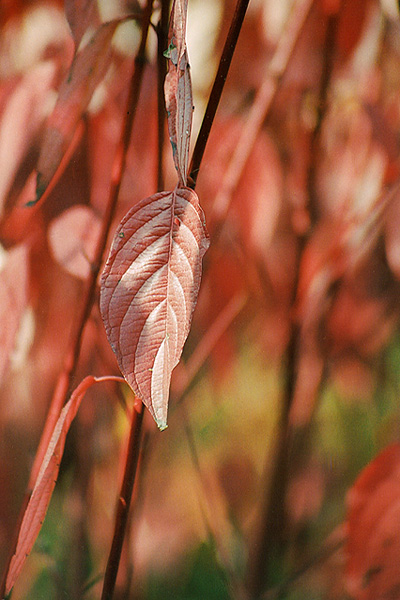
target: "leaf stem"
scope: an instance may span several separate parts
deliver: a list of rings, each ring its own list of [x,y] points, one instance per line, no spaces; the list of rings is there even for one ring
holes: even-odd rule
[[[140,454],[142,431],[142,426],[145,407],[141,404],[139,411],[134,410],[130,433],[127,456],[125,467],[124,476],[119,496],[115,521],[114,532],[112,544],[108,559],[104,580],[101,600],[112,600],[121,556],[122,549],[129,512],[134,484],[136,479],[138,463]]]
[[[114,528],[113,540],[108,559],[101,600],[111,600],[113,596],[128,519],[134,482],[136,477],[140,448],[142,425],[144,413],[144,407],[142,403],[138,414],[135,409],[132,423],[123,482],[118,502]],[[117,151],[116,162],[116,171],[113,180],[113,187],[117,199],[121,183],[122,175],[125,165],[126,154],[130,141],[134,115],[136,111],[145,64],[146,44],[153,7],[153,0],[147,0],[143,13],[141,40],[135,61],[135,69],[132,77],[126,113],[127,118],[122,135],[122,151],[118,160],[119,153]]]
[[[192,180],[192,188],[194,189],[196,183],[199,170],[209,136],[211,128],[220,100],[232,59],[242,25],[249,2],[249,0],[237,0],[236,7],[225,43],[215,78],[202,123],[196,142],[189,169],[189,181]]]
[[[167,46],[168,31],[169,4],[169,0],[162,0],[161,5],[161,13],[159,21],[156,28],[157,36],[157,117],[158,139],[157,174],[157,191],[162,191],[164,188],[163,153],[165,134],[165,118],[166,116],[164,94],[164,81],[167,70],[167,65],[164,53]]]

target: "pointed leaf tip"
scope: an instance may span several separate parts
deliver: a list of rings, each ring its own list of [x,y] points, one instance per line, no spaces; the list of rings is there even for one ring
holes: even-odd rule
[[[172,371],[179,361],[190,327],[193,312],[197,299],[201,276],[201,262],[209,244],[203,213],[199,205],[197,195],[188,188],[178,188],[171,192],[161,192],[143,200],[133,207],[122,221],[115,235],[108,259],[101,278],[100,307],[108,338],[117,358],[122,373],[136,395],[141,398],[161,430],[166,429],[169,389]]]

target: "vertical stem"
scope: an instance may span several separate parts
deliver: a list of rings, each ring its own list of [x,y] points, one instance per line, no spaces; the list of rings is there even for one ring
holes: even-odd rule
[[[319,94],[316,115],[316,123],[312,135],[310,150],[310,162],[307,185],[309,196],[309,206],[310,220],[315,223],[318,217],[316,190],[315,180],[319,153],[318,149],[320,142],[320,137],[322,124],[327,108],[329,85],[334,64],[336,45],[336,39],[339,16],[337,12],[328,17],[323,52],[323,64],[320,82]]]
[[[212,125],[220,100],[239,35],[249,2],[249,0],[238,0],[236,6],[235,11],[224,47],[217,72],[199,133],[196,142],[189,168],[189,177],[193,182],[193,189],[197,179],[198,173]]]
[[[289,414],[294,392],[295,382],[297,342],[298,338],[297,328],[293,328],[287,353],[286,380],[282,411],[278,427],[278,434],[275,446],[274,461],[268,483],[265,487],[265,491],[262,508],[258,534],[250,556],[250,561],[247,582],[247,588],[251,599],[259,598],[270,578],[269,569],[273,560],[279,561],[282,557],[285,544],[286,533],[285,529],[286,521],[285,500],[289,466]]]
[[[167,47],[169,7],[169,0],[161,0],[161,12],[160,19],[157,26],[157,112],[158,140],[157,173],[157,190],[161,192],[164,188],[163,153],[165,134],[165,116],[164,83],[165,77],[167,70],[167,65],[164,53]]]
[[[287,522],[285,505],[291,455],[293,451],[293,432],[290,427],[289,416],[294,396],[300,345],[300,330],[296,324],[292,324],[291,334],[287,352],[285,388],[282,411],[276,443],[275,459],[265,495],[261,516],[259,534],[253,549],[248,574],[248,589],[251,598],[258,598],[270,581],[270,571],[273,560],[282,562],[287,541]],[[338,18],[336,14],[328,17],[324,46],[316,122],[310,143],[310,164],[307,183],[309,198],[310,225],[314,225],[318,217],[315,181],[320,133],[327,106],[327,96],[334,62],[336,33]],[[312,228],[299,239],[299,256],[294,289],[296,294],[301,258]]]
[[[101,600],[112,600],[119,566],[123,543],[127,524],[133,489],[136,477],[141,444],[143,418],[145,409],[142,403],[138,412],[134,409],[130,433],[127,456],[123,480],[118,500],[113,539],[108,559],[103,586]]]

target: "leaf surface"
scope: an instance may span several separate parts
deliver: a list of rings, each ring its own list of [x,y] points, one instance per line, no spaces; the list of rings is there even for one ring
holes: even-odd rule
[[[140,397],[161,429],[166,427],[169,386],[172,371],[179,361],[185,340],[189,332],[192,315],[197,299],[201,275],[201,261],[209,243],[203,215],[196,193],[187,188],[177,188],[171,192],[161,192],[142,200],[130,210],[118,227],[101,280],[100,307],[108,338],[117,358],[122,373],[136,395]]]
[[[172,7],[168,40],[169,46],[165,54],[169,59],[169,68],[166,76],[164,89],[169,131],[175,165],[181,185],[186,185],[193,107],[192,87],[186,45],[186,26],[187,0],[175,0]]]
[[[76,56],[60,88],[57,102],[47,124],[37,168],[37,201],[41,197],[55,174],[59,165],[73,138],[75,130],[79,121],[86,110],[96,88],[104,76],[110,64],[111,56],[111,41],[120,20],[115,20],[104,24],[97,30],[89,42]]]
[[[26,558],[32,549],[40,530],[50,502],[57,478],[65,444],[66,436],[72,422],[75,417],[83,396],[89,387],[95,383],[96,379],[92,376],[88,376],[83,380],[72,394],[70,399],[61,412],[55,427],[42,463],[39,473],[20,526],[16,549],[9,566],[6,583],[6,596],[10,592],[21,571]]]

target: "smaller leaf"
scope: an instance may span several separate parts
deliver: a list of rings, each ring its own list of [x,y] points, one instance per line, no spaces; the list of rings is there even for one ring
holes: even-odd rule
[[[16,549],[9,566],[6,582],[6,596],[10,593],[21,571],[26,558],[32,549],[40,530],[48,508],[58,475],[60,464],[64,449],[66,436],[72,422],[75,417],[84,394],[97,380],[92,376],[87,376],[79,385],[72,394],[70,399],[63,409],[56,424],[45,455],[34,487],[20,526]]]
[[[193,102],[191,81],[186,44],[186,26],[187,0],[174,0],[171,12],[169,35],[168,39],[169,45],[167,51],[163,53],[169,60],[169,69],[165,81],[165,100],[168,119],[168,125],[175,167],[178,173],[180,183],[185,186],[187,182],[187,175],[189,151],[193,109]]]
[[[88,43],[76,56],[60,88],[59,95],[56,105],[48,121],[38,162],[36,201],[40,199],[55,174],[60,163],[73,138],[75,130],[79,121],[86,110],[96,88],[104,76],[111,62],[111,41],[117,27],[122,20],[115,20],[103,24],[96,32]]]

